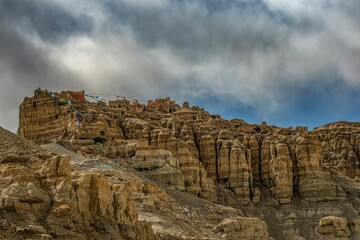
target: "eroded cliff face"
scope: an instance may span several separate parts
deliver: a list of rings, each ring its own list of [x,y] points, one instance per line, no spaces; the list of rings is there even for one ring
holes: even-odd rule
[[[25,99],[20,108],[20,118],[19,135],[38,143],[55,142],[69,142],[73,150],[93,159],[105,158],[116,159],[139,171],[149,179],[177,190],[188,192],[210,201],[243,209],[250,215],[263,218],[267,223],[276,222],[276,226],[269,225],[270,234],[275,234],[277,238],[285,237],[284,233],[291,232],[294,236],[307,238],[318,236],[313,231],[309,232],[305,228],[313,229],[320,218],[333,214],[329,210],[331,206],[340,203],[336,210],[339,215],[348,217],[349,222],[358,211],[357,188],[353,187],[359,175],[359,157],[360,124],[343,122],[329,124],[311,131],[304,127],[290,128],[280,128],[263,123],[259,125],[251,125],[240,119],[225,120],[216,115],[212,115],[198,107],[189,107],[188,103],[181,107],[169,99],[165,99],[156,105],[133,104],[125,100],[112,101],[107,105],[82,101],[74,101],[74,106],[81,114],[79,118],[68,105],[56,102],[50,98],[47,92],[35,91],[34,97]],[[314,212],[307,215],[296,211],[303,206]],[[319,213],[317,207],[320,202],[327,206]],[[286,226],[284,232],[278,233],[279,226]],[[303,225],[295,226],[302,218]],[[295,213],[288,217],[292,207]],[[271,214],[278,217],[269,220]],[[66,96],[66,91],[58,95]],[[237,220],[231,220],[235,225]]]
[[[54,238],[65,239],[87,239],[91,238],[100,239],[156,239],[150,225],[139,221],[131,195],[132,184],[139,188],[146,188],[139,182],[110,181],[109,177],[94,171],[75,171],[70,164],[70,157],[66,155],[55,155],[48,151],[14,136],[10,133],[1,129],[0,156],[0,201],[1,219],[0,236],[6,239],[50,239]],[[157,194],[156,190],[151,194]]]
[[[189,194],[179,191],[159,187],[121,162],[104,159],[100,160],[88,159],[57,144],[51,144],[41,147],[0,128],[0,239],[145,239],[153,240],[162,239],[166,240],[179,239],[217,239],[240,234],[246,239],[269,239],[266,223],[258,218],[247,219],[239,209],[218,205]],[[57,155],[53,152],[67,153],[69,155]],[[261,224],[258,226],[249,226],[253,223]]]

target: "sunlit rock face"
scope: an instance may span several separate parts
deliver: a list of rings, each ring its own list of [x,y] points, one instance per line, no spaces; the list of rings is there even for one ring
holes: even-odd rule
[[[55,100],[49,92],[36,90],[33,97],[25,98],[20,107],[20,118],[19,135],[36,143],[45,143],[58,142],[66,145],[69,149],[90,159],[106,159],[123,163],[149,180],[177,191],[186,192],[209,201],[243,209],[251,216],[260,217],[269,225],[270,215],[274,217],[273,221],[284,228],[282,232],[276,227],[268,225],[268,233],[282,240],[288,231],[299,237],[308,237],[313,235],[304,228],[316,225],[321,218],[332,214],[328,210],[331,206],[341,203],[336,210],[341,217],[349,213],[348,222],[357,211],[356,188],[359,170],[360,123],[341,122],[329,124],[309,132],[306,127],[284,128],[268,125],[264,122],[259,125],[253,125],[239,119],[226,120],[217,115],[213,115],[196,106],[191,107],[188,102],[180,106],[169,98],[151,100],[146,105],[133,100],[119,99],[108,103],[87,101],[83,92],[74,93],[70,91],[55,93],[65,101]],[[94,195],[97,201],[106,201],[106,204],[116,205],[116,192],[111,184],[106,187],[101,175],[86,174],[78,178],[84,188],[95,186]],[[248,224],[238,220],[231,219],[216,228],[216,235],[232,235],[231,231],[227,234],[226,226],[242,226]],[[91,211],[101,215],[116,215],[114,207]],[[97,188],[110,196],[108,200],[96,197]],[[307,209],[306,214],[298,209],[300,205]],[[302,219],[306,219],[300,227],[296,225]],[[97,208],[89,203],[90,210]],[[81,191],[80,184],[75,191]],[[43,209],[48,200],[44,200]],[[94,216],[83,214],[90,218]],[[135,220],[130,224],[137,224]]]

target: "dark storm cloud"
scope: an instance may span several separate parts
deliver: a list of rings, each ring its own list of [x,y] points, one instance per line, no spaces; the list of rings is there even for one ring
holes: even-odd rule
[[[70,72],[62,68],[62,66],[49,58],[48,51],[45,47],[30,40],[28,36],[19,29],[19,23],[22,27],[23,21],[31,19],[30,12],[31,7],[25,5],[31,1],[24,1],[24,6],[17,6],[18,1],[0,1],[0,76],[1,86],[0,90],[1,100],[1,125],[15,131],[17,127],[18,106],[19,106],[23,97],[30,95],[35,88],[46,79],[54,88],[61,89],[63,83],[73,80]],[[40,31],[36,21],[40,21],[40,19],[36,20],[32,19],[34,28],[39,35],[48,37],[52,35],[50,32],[46,33],[44,28]],[[75,89],[77,85],[76,82],[71,84]],[[37,11],[41,13],[41,8],[37,6]],[[46,6],[43,10],[50,10]],[[41,20],[46,22],[46,18]]]
[[[49,42],[59,41],[67,37],[72,34],[82,34],[91,31],[92,27],[92,19],[84,14],[80,16],[76,16],[76,18],[68,12],[62,6],[51,1],[36,0],[28,1],[22,1],[4,0],[0,2],[1,14],[5,16],[11,24],[25,31],[29,31],[34,30],[40,37],[42,39]]]
[[[165,45],[185,57],[187,61],[196,61],[219,54],[221,55],[228,54],[228,57],[235,55],[246,58],[254,51],[276,51],[287,44],[287,37],[284,33],[289,30],[287,26],[281,22],[283,18],[275,16],[270,22],[265,23],[269,19],[271,14],[263,11],[259,6],[264,6],[261,1],[254,1],[251,3],[236,4],[236,1],[210,1],[174,1],[172,5],[167,5],[160,7],[146,7],[140,8],[130,2],[116,2],[110,1],[106,6],[112,17],[113,25],[117,21],[130,28],[136,36],[137,40],[149,48],[155,48],[161,45]]]
[[[39,85],[54,90],[83,88],[91,92],[113,93],[137,97],[141,100],[163,96],[171,96],[180,101],[185,100],[200,104],[213,112],[219,112],[228,117],[239,117],[258,122],[264,120],[282,124],[313,124],[335,119],[327,117],[332,110],[339,119],[353,119],[360,116],[355,114],[360,107],[352,102],[360,92],[360,2],[355,0],[335,1],[239,0],[203,0],[199,1],[185,0],[113,0],[95,1],[65,0],[47,1],[43,0],[23,1],[0,0],[0,42],[1,112],[12,110],[11,114],[0,116],[0,125],[16,130],[16,109],[23,96],[29,95]],[[307,108],[310,118],[305,118]],[[307,107],[312,102],[312,107]]]

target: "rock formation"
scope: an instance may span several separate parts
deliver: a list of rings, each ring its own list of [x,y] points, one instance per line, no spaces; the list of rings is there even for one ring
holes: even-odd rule
[[[355,216],[359,213],[360,202],[358,195],[360,136],[360,123],[339,122],[326,125],[310,131],[305,127],[284,128],[268,125],[264,122],[259,125],[252,125],[240,119],[225,120],[187,102],[181,106],[169,98],[150,100],[146,105],[134,100],[120,99],[108,103],[87,101],[83,92],[70,92],[52,93],[41,89],[35,91],[34,97],[26,97],[20,107],[20,118],[19,135],[38,144],[56,142],[63,143],[73,151],[95,161],[105,160],[117,162],[136,172],[139,176],[155,182],[159,187],[197,196],[209,201],[242,209],[250,217],[259,217],[268,224],[268,228],[257,218],[264,231],[259,235],[253,236],[254,229],[248,229],[250,233],[245,233],[244,238],[255,239],[266,239],[269,234],[277,239],[286,239],[286,232],[295,238],[315,238],[321,236],[323,227],[319,223],[318,232],[314,231],[314,226],[323,218],[333,214],[329,209],[335,205],[336,217],[346,217],[348,222],[357,222]],[[103,201],[116,206],[116,192],[127,187],[107,182],[101,174],[89,173],[71,174],[72,187],[68,187],[72,197],[81,191],[80,182],[87,189],[92,189],[86,199],[97,199],[83,203],[91,209],[91,214],[76,213],[81,215],[81,221],[111,215],[114,223],[118,224],[117,207],[98,209],[92,201]],[[236,237],[236,229],[244,227],[251,221],[234,217],[215,223],[219,225],[211,233],[230,239]],[[133,220],[127,219],[126,223],[134,229],[131,233],[131,237],[138,236],[146,227],[136,222],[135,216]],[[47,162],[43,168],[53,161],[56,166],[67,161],[65,156]],[[57,189],[58,180],[51,184],[44,180],[44,186],[50,189]],[[359,236],[355,226],[346,237]],[[59,194],[59,199],[65,199],[63,189],[61,193],[52,192],[49,194]],[[40,170],[38,178],[49,178],[49,175],[41,175]],[[99,195],[114,196],[103,199]],[[69,205],[72,210],[70,203],[66,202],[59,205]],[[62,176],[57,173],[50,178]],[[305,213],[299,209],[307,209]],[[67,186],[64,182],[61,186]]]
[[[257,218],[250,218],[239,217],[235,218],[229,219],[224,219],[221,223],[214,228],[215,232],[222,233],[222,237],[231,240],[235,240],[240,238],[246,240],[251,240],[255,239],[260,240],[268,238],[267,228],[266,227],[266,223],[262,221]]]
[[[86,158],[58,145],[47,145],[43,148],[0,128],[0,239],[145,239],[153,240],[162,239],[217,239],[219,235],[217,226],[226,218],[236,218],[244,216],[240,210],[215,204],[189,194],[170,189],[166,191],[160,188],[150,181],[137,175],[131,168],[127,168],[116,161],[106,160],[95,160]],[[259,227],[263,234],[267,234],[266,224]],[[57,155],[52,152],[62,152],[70,155]],[[162,169],[166,171],[168,164]],[[269,235],[262,235],[266,239]]]
[[[320,238],[326,239],[337,238],[346,238],[351,236],[351,233],[347,225],[348,224],[346,218],[337,217],[333,216],[328,216],[321,219],[320,219],[318,227],[318,233],[319,233],[324,236],[320,236]]]

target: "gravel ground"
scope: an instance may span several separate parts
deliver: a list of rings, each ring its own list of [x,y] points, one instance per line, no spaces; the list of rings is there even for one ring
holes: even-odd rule
[[[50,144],[45,144],[40,146],[48,150],[49,150],[58,155],[69,155],[72,163],[77,163],[82,162],[90,160],[81,154],[79,154],[69,150],[62,146],[56,143],[48,143]]]
[[[31,158],[36,157],[44,160],[51,157],[52,153],[46,149],[42,148],[38,145],[21,137],[20,137],[13,133],[5,129],[0,127],[0,162],[4,160],[4,158],[10,158],[4,161],[9,161],[13,162],[20,161],[26,161]]]

